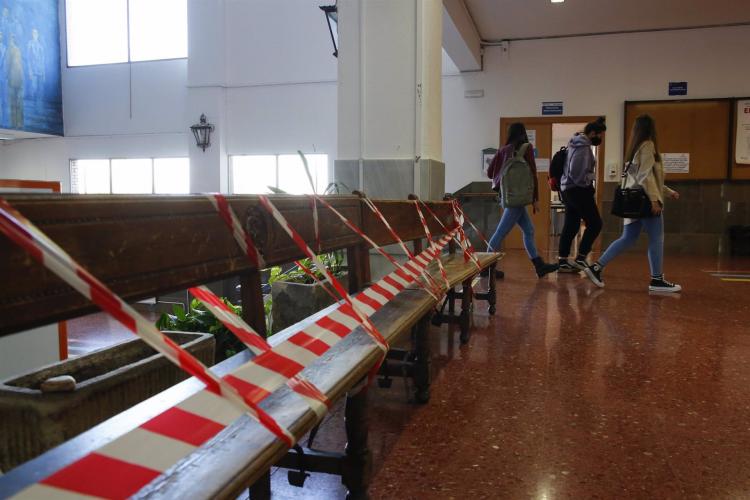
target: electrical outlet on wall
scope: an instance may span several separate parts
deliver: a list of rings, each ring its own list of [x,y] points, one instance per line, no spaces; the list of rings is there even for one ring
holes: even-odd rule
[[[619,170],[619,163],[615,162],[610,162],[607,166],[606,175],[607,173],[607,180],[610,181],[615,181],[617,178]]]

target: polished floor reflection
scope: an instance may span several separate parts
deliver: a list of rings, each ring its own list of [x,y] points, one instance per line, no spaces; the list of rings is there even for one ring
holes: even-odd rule
[[[709,498],[738,498],[750,494],[750,281],[723,281],[709,272],[750,273],[750,259],[719,263],[709,259],[680,257],[666,259],[667,278],[681,283],[686,291],[678,296],[649,295],[646,256],[628,255],[615,262],[605,271],[606,288],[601,290],[577,275],[562,275],[538,281],[521,253],[510,253],[503,263],[507,279],[498,282],[500,297],[496,317],[489,317],[484,306],[475,311],[475,330],[468,346],[459,346],[458,335],[445,328],[432,330],[434,379],[431,403],[421,407],[405,404],[405,391],[400,379],[389,390],[373,388],[371,446],[376,458],[372,498]],[[332,498],[343,494],[336,477],[313,477],[317,484],[300,490],[286,485],[284,470],[274,473],[274,488],[279,498]],[[333,449],[343,444],[342,420],[338,411],[324,424],[319,446]]]

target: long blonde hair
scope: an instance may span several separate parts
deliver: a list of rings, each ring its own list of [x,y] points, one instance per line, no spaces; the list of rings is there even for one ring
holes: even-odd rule
[[[630,140],[625,159],[625,163],[632,161],[640,146],[645,142],[651,140],[654,144],[655,148],[654,161],[661,161],[661,156],[659,152],[655,123],[654,119],[649,114],[642,114],[636,118],[631,131]]]

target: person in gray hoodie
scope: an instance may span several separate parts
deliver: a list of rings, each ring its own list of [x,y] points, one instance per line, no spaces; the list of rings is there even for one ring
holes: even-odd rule
[[[596,160],[591,147],[600,145],[606,128],[604,116],[585,125],[583,133],[577,133],[568,143],[566,163],[561,180],[561,197],[565,207],[565,220],[559,243],[559,272],[579,272],[588,268],[587,257],[602,228],[602,220],[596,203],[594,183],[596,176]],[[571,262],[569,258],[572,242],[579,231],[582,219],[585,223],[586,228],[580,243],[577,257]]]

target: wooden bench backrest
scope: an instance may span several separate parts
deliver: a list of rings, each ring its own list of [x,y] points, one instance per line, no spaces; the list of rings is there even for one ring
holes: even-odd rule
[[[6,199],[87,269],[127,300],[137,300],[237,275],[257,274],[257,270],[241,252],[228,229],[208,200],[202,196],[93,196],[61,195],[51,196],[7,195]],[[0,235],[0,274],[3,284],[0,288],[0,336],[95,311],[96,307],[7,239]],[[268,265],[287,263],[305,257],[283,230],[260,205],[256,196],[227,197],[236,214],[255,240]],[[325,199],[381,245],[396,242],[359,198],[351,196],[332,196]],[[362,248],[363,240],[352,232],[327,208],[318,206],[321,252],[345,248]],[[376,201],[378,205],[397,233],[405,240],[419,239],[425,235],[412,201]],[[309,197],[273,196],[272,200],[289,222],[312,247],[315,240],[311,203]],[[430,203],[449,229],[455,224],[449,203]],[[445,232],[425,212],[434,236]]]

